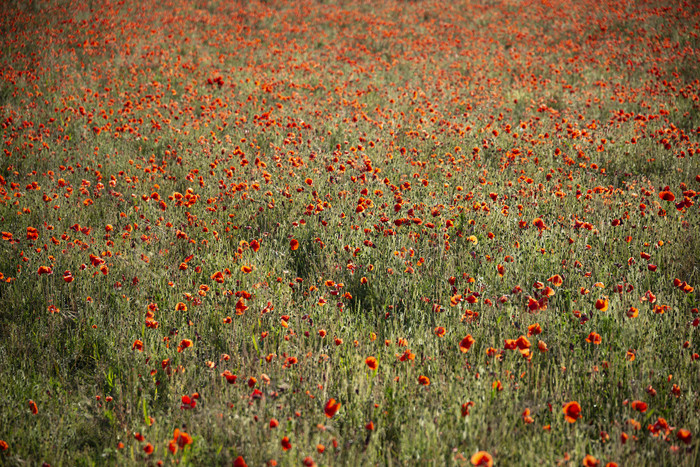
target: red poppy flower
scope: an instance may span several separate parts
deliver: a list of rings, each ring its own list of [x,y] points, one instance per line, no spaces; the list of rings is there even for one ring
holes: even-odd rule
[[[366,365],[372,370],[376,370],[378,366],[378,362],[376,358],[369,356],[371,357],[367,357],[365,361]]]
[[[469,410],[474,404],[474,402],[470,401],[461,405],[461,413],[462,417],[465,417],[469,415]]]
[[[341,406],[342,405],[333,398],[330,398],[325,405],[324,410],[325,414],[328,418],[332,418],[338,411]]]
[[[646,412],[648,405],[642,401],[636,400],[631,403],[630,407],[634,410],[636,410],[642,413]]]
[[[533,221],[533,225],[535,225],[540,231],[545,230],[547,229],[546,225],[545,225],[543,220],[540,218],[535,218]]]
[[[290,247],[293,252],[299,248],[299,244],[298,240],[294,239],[293,238],[290,242]]]
[[[177,348],[177,351],[180,353],[185,349],[192,346],[193,345],[193,341],[189,339],[182,339]]]
[[[419,376],[418,380],[420,384],[426,386],[430,385],[430,379],[426,376],[423,375]]]
[[[666,190],[659,192],[659,198],[666,201],[675,201],[675,195],[670,191]]]
[[[595,308],[603,312],[607,311],[609,306],[609,301],[607,297],[603,297],[605,298],[598,299],[595,304]]]
[[[686,429],[679,429],[676,436],[680,440],[686,444],[690,444],[692,440],[692,435],[690,431]]]
[[[563,411],[565,415],[565,419],[570,423],[574,423],[578,418],[581,418],[581,407],[578,402],[572,401],[563,406]]]
[[[235,383],[237,379],[237,375],[234,374],[229,371],[230,370],[226,370],[220,375],[225,378],[229,384],[233,384]]]
[[[38,413],[38,409],[37,405],[33,400],[29,400],[28,403],[30,410],[33,415],[37,415]]]
[[[244,299],[240,298],[235,305],[236,315],[243,315],[245,311],[249,308],[245,303]]]
[[[531,344],[528,339],[524,336],[520,336],[515,342],[516,346],[521,350],[529,349],[531,346]]]
[[[292,445],[288,437],[286,436],[284,437],[283,437],[281,441],[281,445],[283,450],[286,451],[290,450],[292,447]]]
[[[475,339],[469,334],[463,338],[459,343],[459,348],[462,353],[466,353],[468,351],[475,341]]]
[[[238,456],[233,462],[233,467],[247,467],[247,463],[245,461],[242,456]]]
[[[34,240],[38,239],[39,234],[37,229],[33,227],[27,227],[27,239],[30,240]],[[10,239],[12,237],[11,233],[10,235]]]

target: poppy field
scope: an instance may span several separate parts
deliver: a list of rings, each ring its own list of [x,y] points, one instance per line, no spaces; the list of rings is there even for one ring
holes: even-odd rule
[[[0,465],[587,465],[699,465],[700,401],[700,147],[700,9],[692,2],[563,0],[369,1],[223,0],[15,1],[0,3],[0,232]]]

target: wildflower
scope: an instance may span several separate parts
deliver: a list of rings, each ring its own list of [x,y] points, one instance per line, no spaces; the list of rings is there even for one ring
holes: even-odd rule
[[[284,437],[283,437],[281,441],[281,445],[283,450],[286,451],[290,450],[292,447],[292,445],[288,437],[286,436]]]
[[[599,310],[600,311],[604,312],[608,310],[609,302],[608,297],[603,297],[605,298],[598,299],[595,304],[595,308]]]
[[[341,406],[342,405],[333,398],[330,398],[325,405],[324,410],[325,414],[328,418],[332,418],[338,411]]]
[[[376,370],[378,367],[378,363],[377,358],[369,356],[371,357],[367,357],[365,361],[366,365],[372,370]]]
[[[470,460],[472,465],[476,466],[493,467],[493,458],[488,452],[484,451],[479,451],[472,456]]]
[[[578,402],[572,401],[564,405],[563,410],[565,415],[565,419],[570,423],[574,423],[578,418],[581,418],[581,407]]]
[[[459,343],[459,348],[462,353],[466,353],[468,351],[475,341],[472,336],[469,334],[463,338]]]

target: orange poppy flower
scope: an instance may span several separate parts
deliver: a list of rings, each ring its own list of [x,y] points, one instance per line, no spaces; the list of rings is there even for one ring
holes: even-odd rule
[[[38,409],[37,405],[33,400],[29,400],[28,403],[30,410],[33,415],[37,415],[38,413]]]
[[[524,336],[520,336],[515,342],[516,346],[521,350],[529,349],[531,346],[531,344],[528,339]]]
[[[371,357],[367,357],[365,361],[366,365],[372,370],[376,370],[378,367],[378,363],[377,358],[369,356]]]
[[[493,467],[493,458],[488,452],[484,451],[479,451],[472,456],[470,460],[473,466]]]
[[[445,333],[446,335],[446,330],[444,327],[440,326],[438,327],[436,327],[434,331],[435,335],[439,337],[444,337]]]
[[[252,272],[253,271],[253,267],[249,265],[245,265],[241,267],[241,271],[246,274],[248,274]]]
[[[594,457],[591,455],[586,455],[584,459],[582,464],[586,467],[597,467],[600,465],[600,461],[599,461]]]
[[[564,405],[563,410],[565,415],[565,419],[570,423],[574,423],[578,418],[581,418],[581,407],[578,402],[572,401]]]
[[[141,340],[135,340],[133,344],[132,345],[132,350],[137,350],[141,352],[143,352],[144,344]]]
[[[529,326],[528,327],[528,331],[527,335],[530,336],[539,334],[543,331],[539,323],[535,323]]]
[[[365,428],[369,431],[373,431],[374,429],[374,424],[371,420],[369,423],[365,425]]]
[[[402,354],[398,357],[399,361],[404,362],[408,360],[412,361],[415,360],[415,354],[410,351],[410,349],[406,349],[403,354]]]
[[[605,298],[598,299],[595,304],[595,308],[603,312],[607,311],[609,306],[609,301],[607,297],[603,297]]]
[[[586,342],[591,343],[598,345],[602,343],[602,339],[600,335],[592,331],[586,339]]]
[[[2,440],[0,440],[0,451],[6,451],[9,447],[8,443],[6,441]]]
[[[475,339],[469,334],[463,338],[459,343],[459,348],[462,353],[466,353],[468,351],[475,341]]]
[[[426,376],[423,375],[419,376],[418,380],[420,384],[426,386],[430,385],[430,379]]]
[[[553,276],[548,279],[547,280],[557,287],[561,286],[563,284],[563,280],[561,276],[557,274]]]
[[[293,252],[299,248],[299,244],[298,240],[294,239],[293,238],[290,242],[290,247]]]
[[[342,405],[333,398],[330,398],[325,405],[324,410],[325,414],[328,418],[332,418],[337,412],[341,406]]]
[[[637,308],[630,306],[631,307],[627,310],[626,315],[629,318],[634,318],[638,317],[639,311]]]
[[[178,302],[176,305],[175,310],[178,311],[187,311],[187,307],[185,303],[181,302]]]
[[[270,429],[273,429],[278,427],[279,426],[279,422],[277,419],[273,418],[270,421],[269,425]]]
[[[193,341],[189,339],[182,339],[177,348],[177,351],[180,353],[185,349],[192,346],[193,345]]]
[[[545,225],[543,220],[540,218],[535,218],[532,223],[533,223],[533,225],[537,227],[539,231],[545,230],[547,229],[546,225]]]

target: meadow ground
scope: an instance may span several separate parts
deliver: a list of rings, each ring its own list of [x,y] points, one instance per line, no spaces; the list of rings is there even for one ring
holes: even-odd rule
[[[700,11],[693,2],[643,1],[248,1],[11,1],[0,4],[0,231],[0,465],[221,465],[700,465],[700,344],[697,287],[700,277]]]

